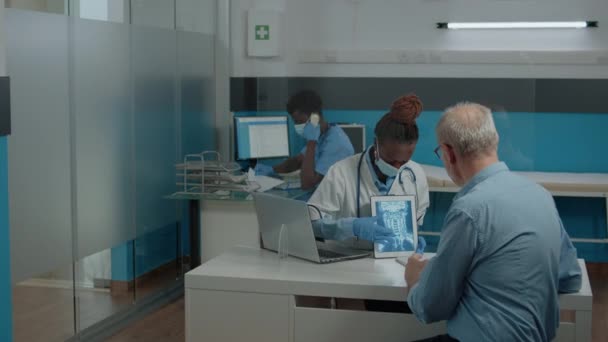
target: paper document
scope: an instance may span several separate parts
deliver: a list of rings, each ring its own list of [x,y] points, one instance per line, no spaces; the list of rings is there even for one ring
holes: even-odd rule
[[[280,179],[275,178],[266,176],[259,176],[255,175],[255,171],[250,168],[248,173],[248,177],[249,181],[256,182],[261,187],[255,190],[258,192],[265,192],[275,187],[284,183],[284,181]]]
[[[285,190],[298,189],[302,188],[301,187],[301,184],[299,179],[294,181],[289,180],[285,180],[284,183],[279,185],[278,188]]]

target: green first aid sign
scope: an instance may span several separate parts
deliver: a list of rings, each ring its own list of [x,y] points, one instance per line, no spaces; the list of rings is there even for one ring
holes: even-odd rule
[[[269,25],[255,25],[255,40],[269,40]]]

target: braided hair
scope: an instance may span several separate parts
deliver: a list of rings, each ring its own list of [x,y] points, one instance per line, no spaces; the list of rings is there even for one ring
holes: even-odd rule
[[[400,143],[405,143],[409,144],[417,142],[419,137],[419,132],[416,120],[421,114],[423,106],[419,98],[414,94],[407,94],[396,99],[393,103],[390,109],[377,123],[374,131],[375,135],[379,142],[390,141],[396,141]]]

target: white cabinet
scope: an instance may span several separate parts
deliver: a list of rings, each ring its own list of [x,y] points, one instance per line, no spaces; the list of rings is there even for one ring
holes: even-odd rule
[[[246,337],[250,337],[251,341],[280,342],[289,341],[289,318],[290,314],[289,301],[289,296],[280,295],[230,292],[186,289],[186,342],[205,342],[244,341]]]
[[[238,245],[254,247],[259,247],[260,243],[258,223],[253,201],[224,201],[202,200],[200,209],[201,245],[201,262],[203,263],[229,250],[233,247]]]
[[[412,314],[377,312],[340,310],[309,308],[300,308],[296,307],[294,311],[294,342],[305,342],[312,341],[321,342],[344,341],[354,342],[358,341],[365,342],[373,341],[396,342],[412,341],[446,333],[446,322],[426,325],[418,322]]]

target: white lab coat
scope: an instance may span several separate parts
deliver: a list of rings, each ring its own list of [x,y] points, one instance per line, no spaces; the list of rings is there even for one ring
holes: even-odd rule
[[[334,164],[329,170],[310,199],[308,203],[317,207],[325,217],[336,219],[357,217],[357,170],[360,158],[362,158],[360,174],[361,178],[360,195],[360,217],[371,217],[371,197],[383,195],[379,191],[373,181],[370,168],[364,156],[357,154]],[[390,189],[389,195],[416,195],[415,185],[418,190],[417,217],[419,226],[423,223],[424,216],[429,205],[429,191],[426,175],[419,164],[411,160],[405,164],[414,171],[416,178],[416,184],[414,184],[408,171],[401,171],[401,183],[398,174]],[[318,216],[314,215],[314,211],[310,211],[312,216]]]

